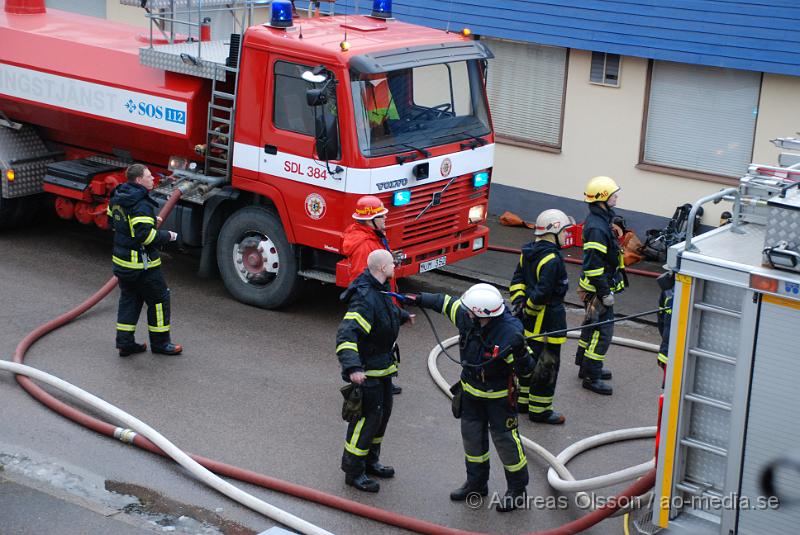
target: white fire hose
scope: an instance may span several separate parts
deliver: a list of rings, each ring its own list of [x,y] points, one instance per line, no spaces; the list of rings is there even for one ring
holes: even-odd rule
[[[610,431],[586,438],[571,445],[556,456],[540,445],[524,436],[520,435],[521,440],[525,447],[543,458],[550,466],[548,473],[548,483],[555,489],[562,492],[577,492],[577,499],[584,500],[591,499],[584,491],[607,487],[623,482],[637,479],[654,467],[654,460],[652,460],[611,473],[577,481],[566,467],[566,463],[577,455],[595,447],[620,441],[649,438],[654,437],[658,428],[654,426]],[[429,373],[441,391],[451,398],[450,386],[438,370],[437,360],[443,349],[455,345],[460,337],[454,336],[443,341],[441,345],[437,344],[429,353],[428,362]],[[658,353],[658,345],[620,337],[613,337],[611,343],[645,351]],[[579,334],[570,332],[566,335],[570,338],[579,338]]]
[[[90,406],[147,438],[156,445],[165,453],[202,482],[228,497],[249,508],[303,534],[312,535],[332,535],[331,533],[283,510],[267,503],[243,491],[214,474],[199,464],[162,435],[140,420],[105,401],[57,377],[26,365],[0,360],[0,369],[28,377],[47,384]]]

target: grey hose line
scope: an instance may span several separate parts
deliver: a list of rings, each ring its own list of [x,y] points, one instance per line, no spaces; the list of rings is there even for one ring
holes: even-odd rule
[[[654,461],[650,461],[612,473],[583,480],[576,481],[564,463],[583,451],[605,444],[625,440],[655,437],[656,428],[654,426],[629,429],[617,430],[590,437],[570,446],[557,457],[538,444],[523,436],[521,440],[526,447],[544,459],[551,467],[548,472],[548,482],[558,491],[578,492],[576,499],[584,500],[589,498],[585,491],[609,486],[639,477],[652,468]],[[448,384],[438,370],[437,359],[445,347],[449,347],[457,343],[458,335],[445,340],[441,345],[434,346],[429,354],[428,361],[428,369],[434,381],[448,397],[452,397]],[[612,337],[612,343],[656,353],[659,349],[657,345],[620,337]],[[569,338],[579,338],[579,333],[568,333]]]
[[[55,376],[26,365],[0,360],[0,370],[26,376],[56,388],[76,399],[87,404],[147,438],[156,445],[165,453],[202,482],[228,497],[253,510],[301,533],[309,535],[332,535],[331,533],[285,511],[267,503],[241,490],[204,468],[162,435],[140,420],[92,394]]]

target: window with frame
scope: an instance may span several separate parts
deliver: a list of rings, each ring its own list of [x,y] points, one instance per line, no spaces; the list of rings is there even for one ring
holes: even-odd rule
[[[533,44],[494,39],[485,39],[495,56],[489,63],[487,84],[488,94],[496,135],[503,139],[559,148],[561,144],[563,111],[567,71],[568,50],[564,48],[543,46]]]
[[[315,136],[315,108],[308,105],[306,98],[306,91],[322,85],[308,82],[302,79],[303,72],[311,71],[314,67],[283,61],[277,61],[274,66],[274,85],[273,122],[276,128],[310,136]],[[333,90],[328,93],[328,101],[325,105],[329,111],[336,112],[336,94]]]
[[[619,83],[621,60],[620,55],[600,52],[592,52],[590,75],[590,83],[613,87],[619,87]]]
[[[745,173],[751,160],[761,82],[761,73],[723,68],[655,61],[651,65],[650,86],[642,153],[642,163],[728,177],[739,177]]]

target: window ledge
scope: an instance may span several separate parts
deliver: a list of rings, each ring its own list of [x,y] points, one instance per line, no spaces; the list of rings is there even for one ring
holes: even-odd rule
[[[495,134],[495,141],[498,143],[545,152],[557,154],[560,154],[562,151],[561,147],[552,146],[512,137],[503,135]]]
[[[739,179],[733,177],[689,170],[654,164],[650,163],[641,162],[634,167],[641,170],[660,173],[687,178],[732,186],[739,186]]]

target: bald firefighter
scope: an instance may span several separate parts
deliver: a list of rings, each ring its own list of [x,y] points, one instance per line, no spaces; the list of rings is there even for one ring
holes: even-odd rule
[[[626,278],[623,259],[623,252],[612,229],[612,222],[616,214],[613,209],[617,205],[619,187],[613,179],[605,176],[591,178],[585,189],[585,201],[588,205],[589,213],[583,225],[583,252],[582,275],[579,281],[579,292],[587,310],[583,325],[607,321],[614,318],[613,307],[616,295],[626,288]],[[613,336],[613,322],[582,329],[575,361],[580,367],[579,375],[583,388],[602,395],[613,395],[613,388],[603,380],[612,379],[612,372],[602,367]]]
[[[347,302],[348,308],[339,326],[336,338],[336,353],[340,363],[343,379],[358,387],[361,404],[360,414],[349,419],[341,467],[345,474],[345,483],[365,492],[378,492],[380,487],[369,475],[390,479],[396,473],[392,467],[383,465],[379,462],[381,446],[392,410],[392,389],[391,376],[398,370],[393,355],[393,349],[401,324],[414,319],[407,311],[398,307],[386,292],[390,291],[390,281],[394,274],[394,264],[392,254],[382,248],[368,254],[367,268],[343,293],[341,299]]]
[[[565,307],[563,301],[568,289],[568,278],[563,258],[560,251],[565,239],[565,235],[574,222],[560,210],[551,209],[543,212],[537,217],[534,233],[536,240],[524,246],[509,289],[515,315],[521,319],[526,339],[536,361],[535,373],[520,376],[519,410],[521,414],[527,413],[530,421],[556,425],[565,423],[565,417],[553,409],[553,401],[560,364],[561,347],[566,341],[566,331],[542,336],[537,335],[567,328]]]

